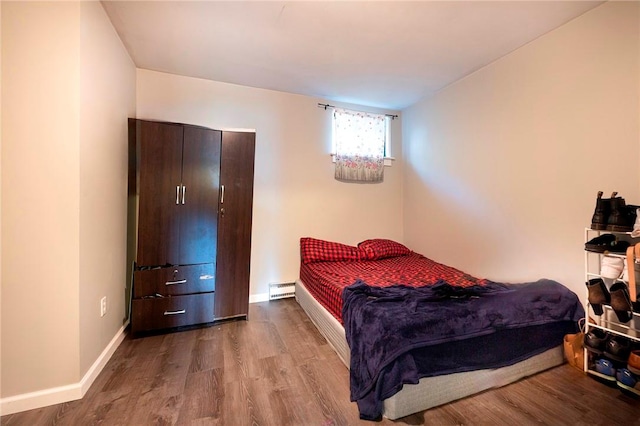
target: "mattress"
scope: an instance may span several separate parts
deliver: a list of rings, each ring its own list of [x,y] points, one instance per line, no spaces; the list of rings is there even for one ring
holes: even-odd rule
[[[525,377],[564,363],[562,344],[559,346],[515,364],[505,367],[494,369],[488,369],[423,378],[416,385],[404,385],[401,391],[384,401],[383,416],[393,420],[477,393],[491,388],[503,386]],[[325,309],[306,287],[304,280],[303,268],[301,268],[301,279],[296,282],[295,298],[317,328],[336,352],[344,364],[349,368],[350,362],[350,351],[346,340],[344,328],[335,314]]]
[[[444,280],[451,285],[465,287],[487,283],[487,280],[474,277],[455,268],[436,262],[412,251],[410,255],[391,257],[373,261],[342,261],[301,264],[300,277],[311,292],[339,322],[342,322],[342,292],[344,288],[354,283],[355,279],[360,279],[370,285],[382,287],[397,284],[402,284],[414,287],[420,287],[434,284],[440,280]]]

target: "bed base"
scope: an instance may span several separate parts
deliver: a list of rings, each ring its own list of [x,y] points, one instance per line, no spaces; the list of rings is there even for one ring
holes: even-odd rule
[[[564,363],[563,347],[559,345],[538,355],[512,365],[495,369],[488,369],[423,378],[416,385],[408,384],[404,385],[401,391],[384,401],[383,416],[393,420],[418,412],[423,411],[492,388],[504,386],[520,379]],[[350,351],[346,340],[344,328],[341,323],[318,302],[309,292],[301,281],[296,280],[295,297],[299,304],[345,365],[349,369]]]

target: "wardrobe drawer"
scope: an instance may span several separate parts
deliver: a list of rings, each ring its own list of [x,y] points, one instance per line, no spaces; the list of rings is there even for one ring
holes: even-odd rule
[[[214,321],[214,293],[199,294],[158,298],[149,298],[133,300],[132,318],[132,332],[136,332],[156,330],[191,325],[206,323]]]
[[[189,294],[205,292],[211,292],[215,290],[215,272],[213,263],[205,264],[181,266],[168,267],[146,270],[139,270],[134,272],[134,291],[133,298],[139,298],[159,294],[163,296]]]

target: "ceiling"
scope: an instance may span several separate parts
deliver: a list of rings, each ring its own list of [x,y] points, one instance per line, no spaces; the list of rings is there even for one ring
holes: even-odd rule
[[[334,101],[398,110],[410,105],[599,5],[602,1],[477,1],[252,1],[102,1],[106,11],[137,67],[193,77],[312,96]]]

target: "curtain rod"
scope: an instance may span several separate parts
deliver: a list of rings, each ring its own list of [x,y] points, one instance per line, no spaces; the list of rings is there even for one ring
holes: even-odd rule
[[[325,110],[329,108],[333,109],[338,108],[332,105],[328,104],[326,104],[318,103],[318,107],[321,107],[325,109]],[[388,114],[379,114],[382,115],[386,115],[384,116],[389,117],[392,119],[398,118],[398,115]],[[345,109],[353,111],[363,112],[372,114],[376,114],[377,113],[372,113],[367,111],[363,111],[355,110],[347,108],[343,108]]]

